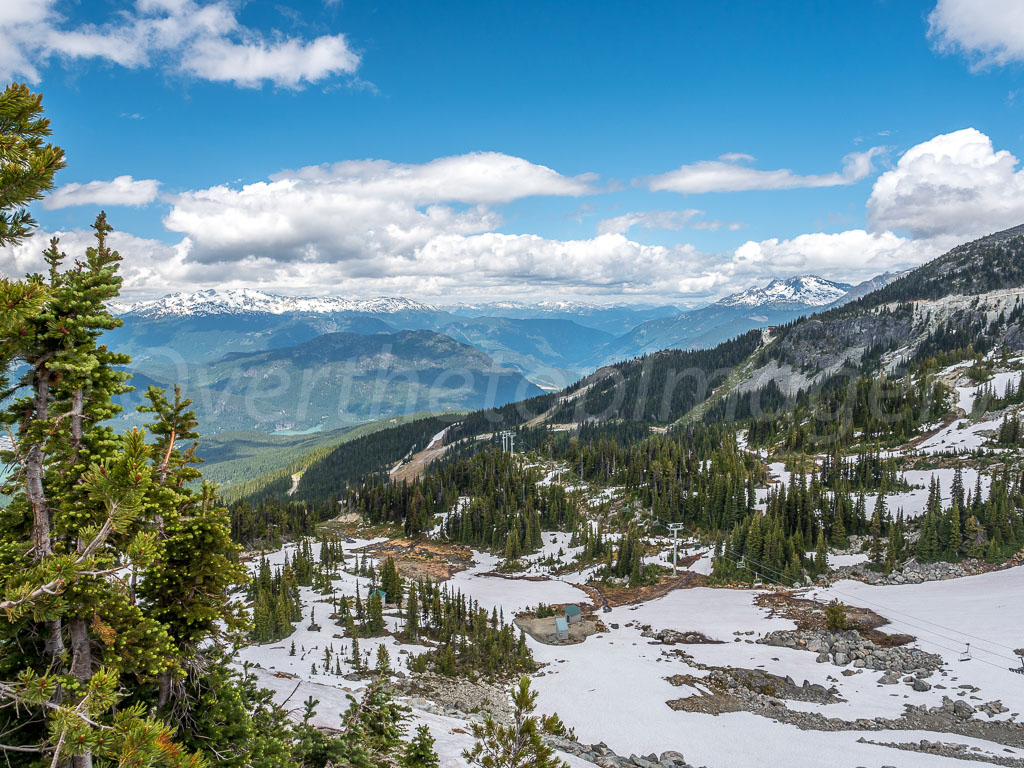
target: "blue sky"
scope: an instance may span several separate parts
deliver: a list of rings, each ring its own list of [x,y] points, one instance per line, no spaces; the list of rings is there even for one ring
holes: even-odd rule
[[[698,303],[773,277],[809,272],[849,282],[921,262],[961,240],[1024,222],[1022,75],[1024,12],[1013,0],[666,3],[418,3],[294,2],[31,0],[3,13],[0,35],[12,43],[0,56],[2,74],[38,87],[69,162],[51,199],[34,207],[44,232],[61,232],[69,249],[82,245],[84,229],[102,206],[121,234],[128,294],[146,295],[218,285],[249,286],[290,293],[405,294],[427,299],[562,298]],[[32,266],[39,243],[1,256],[0,267],[12,273]]]

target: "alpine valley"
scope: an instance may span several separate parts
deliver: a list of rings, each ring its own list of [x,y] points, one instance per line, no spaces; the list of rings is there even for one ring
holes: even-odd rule
[[[718,344],[683,343],[597,368],[564,388],[457,415],[426,415],[288,455],[286,463],[254,480],[226,485],[235,536],[248,547],[276,549],[256,569],[271,574],[312,565],[313,581],[295,590],[296,621],[256,612],[253,642],[239,656],[260,668],[259,680],[284,697],[294,690],[327,702],[365,683],[366,658],[386,649],[397,688],[456,766],[462,721],[514,721],[500,683],[528,672],[540,710],[560,716],[544,740],[573,766],[759,766],[767,743],[783,765],[816,767],[825,748],[840,765],[1020,765],[1024,739],[1019,592],[1024,586],[1024,431],[1024,228],[972,241],[917,269],[853,287],[810,276],[774,281],[699,309],[643,321],[613,342],[645,337],[640,329],[730,337]],[[522,634],[507,656],[477,627],[444,624],[448,601],[482,613],[488,627]],[[382,620],[360,598],[380,588]],[[610,343],[594,335],[595,360]]]
[[[210,289],[191,294],[172,294],[156,300],[111,304],[123,324],[108,336],[132,357],[132,373],[145,383],[179,384],[185,393],[211,415],[216,431],[241,429],[298,433],[328,430],[424,411],[444,412],[504,405],[545,391],[557,391],[606,364],[664,349],[709,348],[751,329],[777,325],[840,303],[858,289],[810,275],[771,282],[685,313],[672,306],[597,305],[547,302],[451,306],[443,309],[399,297],[357,301],[340,298],[285,297],[252,290]],[[876,288],[894,277],[886,274],[870,282]]]
[[[330,0],[0,0],[0,178],[0,768],[1024,768],[1024,132],[1024,0],[903,0],[899,2],[365,3]]]

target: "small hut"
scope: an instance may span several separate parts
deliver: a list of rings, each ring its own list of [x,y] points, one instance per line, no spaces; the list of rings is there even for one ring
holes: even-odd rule
[[[555,621],[556,629],[556,639],[560,641],[567,641],[569,638],[569,629],[567,619],[558,616]]]
[[[574,624],[582,621],[582,612],[579,606],[571,603],[564,608],[565,619],[568,624]]]

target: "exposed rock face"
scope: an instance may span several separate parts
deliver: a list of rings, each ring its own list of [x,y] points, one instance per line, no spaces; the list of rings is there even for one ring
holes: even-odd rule
[[[483,721],[485,714],[490,714],[497,722],[506,724],[511,722],[513,712],[509,699],[506,686],[479,681],[474,682],[463,678],[449,677],[428,672],[402,682],[400,690],[406,695],[411,705],[428,712],[464,719]]]
[[[655,639],[665,645],[686,644],[718,644],[724,641],[712,639],[700,632],[682,632],[670,629],[657,630],[646,630],[641,633],[643,637]]]
[[[999,701],[988,702],[976,708],[964,701],[944,697],[941,706],[929,707],[906,704],[904,714],[898,718],[860,718],[852,721],[828,717],[818,712],[806,712],[789,709],[781,698],[760,693],[737,683],[726,690],[716,690],[709,694],[701,692],[685,698],[668,701],[667,705],[673,709],[717,715],[723,712],[745,711],[795,726],[803,730],[842,731],[924,730],[982,739],[1015,748],[1024,747],[1024,723],[1018,723],[1012,717],[1008,720],[984,721],[975,716],[980,710],[990,717],[1006,710]]]
[[[830,575],[831,579],[855,579],[873,585],[917,584],[927,582],[953,579],[988,572],[998,567],[981,560],[967,560],[957,563],[940,562],[932,563],[920,563],[915,560],[910,560],[898,571],[887,574],[872,570],[861,564],[837,568]]]
[[[914,674],[924,677],[941,668],[942,657],[915,648],[901,647],[883,647],[865,638],[855,630],[840,632],[801,630],[784,630],[770,633],[755,641],[760,644],[791,648],[817,653],[819,663],[831,663],[837,666],[853,665],[854,667]]]
[[[844,701],[835,687],[827,688],[819,684],[813,684],[806,680],[800,686],[790,676],[782,677],[757,669],[729,668],[710,668],[710,672],[707,676],[699,678],[689,675],[675,675],[667,679],[672,684],[678,686],[687,686],[719,692],[726,692],[733,696],[741,696],[744,691],[776,699],[791,700],[823,704],[830,704]]]
[[[693,768],[685,759],[681,753],[674,751],[663,752],[659,755],[654,753],[644,756],[631,755],[627,758],[616,754],[605,744],[583,745],[573,740],[546,734],[545,739],[552,747],[604,768]]]
[[[969,760],[1012,768],[1023,768],[1024,760],[1007,756],[978,754],[977,747],[967,744],[932,741],[923,739],[918,742],[888,742],[871,740],[861,737],[857,742],[868,744],[874,744],[885,747],[962,760]]]

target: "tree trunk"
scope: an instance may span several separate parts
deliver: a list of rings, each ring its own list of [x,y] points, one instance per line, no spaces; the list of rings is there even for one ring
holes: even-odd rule
[[[92,675],[92,659],[91,642],[88,631],[88,626],[84,618],[76,617],[69,624],[71,643],[73,654],[72,659],[71,672],[83,685],[87,684]],[[86,753],[72,757],[72,768],[92,768],[93,760],[91,752]]]
[[[160,675],[159,682],[159,690],[157,706],[160,711],[169,704],[171,696],[171,675],[170,671],[165,671]]]
[[[86,620],[80,617],[76,617],[70,620],[69,625],[72,653],[71,674],[82,684],[87,684],[92,675],[92,667],[93,663],[92,656],[91,641]]]
[[[71,673],[83,686],[87,685],[92,675],[93,664],[91,642],[88,625],[85,619],[81,617],[75,617],[69,621],[69,629],[72,653]],[[94,762],[90,751],[72,758],[72,768],[92,768]]]
[[[51,658],[55,658],[61,655],[65,652],[65,647],[62,634],[62,622],[60,618],[48,622],[51,635],[47,638],[45,647],[48,654]]]
[[[25,457],[26,487],[26,494],[33,510],[33,530],[34,558],[39,560],[52,554],[50,515],[43,484],[44,470],[44,457],[41,442],[34,442],[30,446]],[[42,421],[48,418],[49,393],[48,373],[44,370],[37,372],[37,387],[34,410],[34,419]]]
[[[71,446],[73,454],[73,461],[76,459],[82,444],[83,434],[84,396],[83,392],[81,388],[76,388],[72,395],[70,414],[71,418]]]

